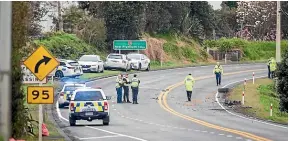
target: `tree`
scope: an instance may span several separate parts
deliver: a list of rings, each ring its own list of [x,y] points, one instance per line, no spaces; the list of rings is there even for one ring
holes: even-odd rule
[[[282,60],[280,64],[278,64],[277,75],[277,92],[279,96],[280,102],[280,111],[289,113],[288,112],[288,50],[287,50],[283,53],[282,58]]]
[[[281,30],[283,34],[282,38],[284,39],[288,39],[288,1],[281,1]]]
[[[28,26],[31,21],[29,21],[31,18],[29,14],[29,2],[23,2],[25,1],[21,2],[12,2],[12,57],[12,86],[11,109],[12,136],[17,138],[22,136],[26,134],[28,130],[27,126],[28,116],[26,112],[24,111],[26,111],[24,103],[25,97],[24,93],[21,87],[22,83],[22,76],[20,64],[22,57],[21,53],[21,48],[25,45],[27,40],[28,32],[29,27]]]
[[[230,8],[230,9],[233,8],[237,8],[238,4],[237,1],[223,1],[222,4],[224,4]]]
[[[30,16],[29,17],[29,23],[30,21],[28,28],[28,35],[33,37],[37,36],[41,34],[42,26],[40,24],[42,18],[48,13],[48,9],[45,7],[46,3],[47,2],[37,1],[31,1],[28,3],[29,7],[29,15],[32,15]]]

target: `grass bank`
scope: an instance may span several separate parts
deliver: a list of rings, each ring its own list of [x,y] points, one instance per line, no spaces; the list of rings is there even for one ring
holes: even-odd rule
[[[47,113],[43,115],[45,120],[44,123],[45,123],[47,127],[49,132],[49,136],[47,137],[43,137],[43,140],[46,141],[64,141],[64,138],[58,133],[57,129],[54,124],[54,123],[49,120],[48,117]],[[29,108],[29,112],[34,120],[38,121],[39,114],[38,109],[38,104],[29,104],[25,103],[28,108]],[[38,123],[34,122],[32,122],[33,126],[33,131],[36,136],[35,137],[31,136],[27,137],[23,137],[23,139],[30,140],[38,140]],[[31,85],[23,85],[22,87],[26,96],[27,93],[27,87]],[[44,85],[52,86],[51,82]],[[43,105],[43,111],[44,109],[45,105],[44,107]],[[26,98],[25,101],[26,103]]]
[[[266,120],[270,120],[276,122],[286,124],[288,123],[288,115],[289,114],[280,112],[279,107],[279,99],[277,94],[274,88],[274,84],[273,80],[265,78],[263,79],[256,79],[254,84],[253,85],[252,81],[247,82],[247,85],[245,91],[245,106],[249,106],[253,108],[248,108],[240,110],[240,112],[244,113],[244,114]],[[240,86],[235,87],[228,97],[231,100],[236,100],[240,101],[242,98],[243,85],[238,85]],[[270,116],[270,108],[271,102],[273,105],[273,114],[274,115]]]

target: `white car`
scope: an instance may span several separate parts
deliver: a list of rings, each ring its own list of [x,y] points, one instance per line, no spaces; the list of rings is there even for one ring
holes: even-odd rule
[[[70,77],[81,76],[83,74],[82,67],[78,64],[79,63],[73,60],[67,60],[61,59],[57,61],[59,61],[59,66],[56,68],[54,76],[59,78],[66,77]]]
[[[79,64],[81,65],[84,72],[103,72],[104,70],[104,66],[103,62],[98,55],[83,55],[78,61]]]
[[[145,70],[149,71],[150,69],[150,60],[146,55],[142,54],[131,53],[133,54],[128,54],[127,56],[131,64],[132,69],[139,70]]]
[[[64,85],[61,91],[59,92],[58,105],[59,108],[64,108],[62,107],[68,106],[71,99],[71,97],[74,91],[77,89],[82,88],[87,86],[84,84],[66,83],[68,84],[64,84]]]
[[[75,126],[76,122],[76,120],[85,120],[89,121],[96,120],[101,120],[103,121],[103,125],[109,125],[110,120],[109,115],[110,117],[109,108],[109,104],[107,100],[111,99],[105,95],[102,89],[84,88],[81,89],[78,89],[73,92],[69,106],[69,120],[70,126]]]
[[[131,69],[131,65],[129,61],[128,60],[127,56],[124,54],[115,54],[113,53],[108,55],[104,64],[104,68],[107,69],[123,69],[121,70],[129,71]]]

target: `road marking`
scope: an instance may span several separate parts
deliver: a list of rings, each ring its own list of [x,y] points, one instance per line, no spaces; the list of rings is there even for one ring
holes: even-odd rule
[[[121,136],[137,140],[142,141],[147,141],[147,140],[131,136],[118,133],[113,132],[106,130],[98,128],[87,126],[85,126],[85,127],[97,130],[108,133]],[[59,118],[63,119],[65,121],[69,122],[69,120],[63,117],[61,114],[60,110],[58,106],[58,100],[56,103],[56,110]]]
[[[240,140],[244,138],[241,137],[236,137],[236,139]]]
[[[209,132],[212,134],[214,134],[214,132]]]
[[[179,82],[179,83],[172,85],[166,88],[168,90],[165,92],[161,92],[158,98],[158,102],[159,104],[162,108],[170,113],[188,120],[205,126],[208,127],[224,131],[236,134],[252,139],[260,141],[272,141],[269,139],[265,138],[249,133],[233,129],[227,128],[209,123],[183,114],[177,112],[169,107],[167,103],[166,98],[169,92],[173,89],[182,85],[183,85],[184,82]],[[258,69],[254,70],[251,70],[228,73],[223,75],[230,75],[244,73],[248,72],[252,72],[263,71],[267,69]],[[205,76],[196,78],[195,80],[201,80],[214,77],[214,75],[208,75],[210,76]]]
[[[231,135],[227,135],[227,137],[232,138],[230,137],[234,137]]]
[[[287,129],[287,127],[274,124],[263,121],[250,118],[239,115],[229,111],[220,103],[218,99],[218,93],[219,95],[218,91],[215,95],[215,99],[221,108],[223,109],[230,114],[238,117],[253,121],[269,125],[273,126]],[[233,82],[226,85],[221,88],[224,88],[228,86],[236,83],[242,82],[245,80],[241,80],[239,81]],[[268,76],[266,75],[258,77],[255,77],[255,79],[266,77]],[[252,80],[252,78],[248,79],[246,80]]]
[[[219,134],[217,135],[223,136],[225,134]]]
[[[119,137],[123,137],[120,135],[115,135],[111,136],[107,136],[93,137],[81,138],[76,136],[74,136],[80,140],[86,140],[97,139],[108,138]]]
[[[207,131],[203,131],[201,132],[207,133]]]

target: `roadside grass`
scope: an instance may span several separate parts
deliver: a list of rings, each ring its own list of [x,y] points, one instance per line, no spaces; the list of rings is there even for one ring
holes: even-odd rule
[[[114,71],[108,70],[104,70],[104,72],[102,73],[83,73],[83,75],[79,77],[82,79],[88,79],[92,78],[101,77],[113,75],[116,75],[120,73],[121,71],[116,70]]]
[[[273,80],[265,78],[263,79],[256,79],[254,84],[253,85],[252,81],[247,82],[247,84],[245,90],[245,106],[249,106],[253,108],[248,108],[241,110],[242,113],[262,119],[269,120],[280,123],[287,124],[288,122],[288,115],[289,114],[280,112],[279,107],[279,99],[277,94],[274,88],[274,84]],[[231,100],[236,100],[241,101],[242,97],[242,92],[244,87],[243,84],[241,84],[233,89],[229,96],[230,101]],[[270,107],[271,103],[274,105],[272,107],[273,111],[272,117],[270,117]]]
[[[45,123],[49,132],[49,136],[47,137],[43,137],[43,140],[46,141],[64,141],[64,138],[58,133],[57,129],[53,123],[48,119],[48,117],[47,113],[43,115],[45,120],[44,123]],[[31,115],[33,120],[39,121],[38,120],[39,115],[38,112],[38,104],[27,104],[25,98],[25,105],[29,108],[29,112]],[[30,140],[37,140],[38,138],[38,123],[34,122],[32,122],[33,126],[33,131],[36,136],[34,138],[33,136],[23,137],[23,139]],[[22,85],[22,89],[23,89],[25,96],[27,93],[27,87],[30,86],[34,86],[32,85]],[[49,82],[49,83],[43,85],[49,86],[51,86],[53,85]],[[43,105],[43,109],[44,111],[44,107]],[[26,96],[25,97],[26,99]]]

